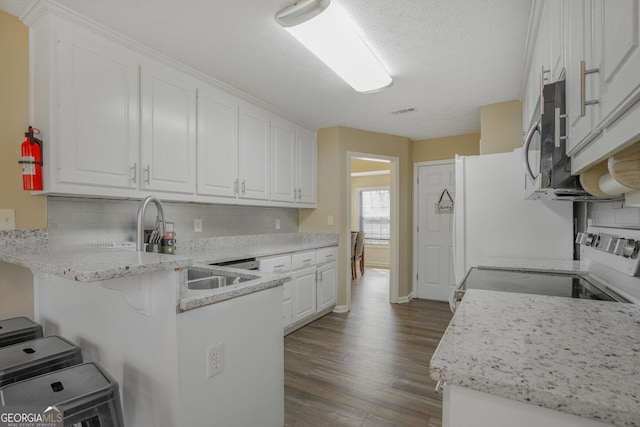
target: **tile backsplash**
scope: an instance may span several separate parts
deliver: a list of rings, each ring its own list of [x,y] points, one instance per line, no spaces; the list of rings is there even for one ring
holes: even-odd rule
[[[55,243],[106,243],[128,241],[135,241],[136,217],[139,201],[133,200],[93,199],[49,196],[47,207],[49,240]],[[177,240],[225,236],[298,232],[298,210],[292,208],[254,207],[162,202],[166,221],[174,222]],[[155,224],[156,212],[155,205],[151,204],[148,208],[145,217],[145,228],[150,229]],[[203,231],[195,234],[193,224],[195,219],[201,219]],[[280,219],[280,229],[276,229],[276,219]]]
[[[629,228],[640,229],[640,208],[634,207],[623,207],[623,202],[600,202],[596,203],[589,203],[587,217],[592,220],[593,224],[599,226],[604,226],[622,228]]]

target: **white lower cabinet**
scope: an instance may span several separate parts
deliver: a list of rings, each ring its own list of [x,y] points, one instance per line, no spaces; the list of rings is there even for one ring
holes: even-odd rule
[[[307,251],[284,255],[280,255],[259,259],[259,270],[263,272],[278,273],[291,273],[291,280],[283,285],[283,313],[282,318],[285,335],[331,311],[336,304],[337,288],[337,265],[336,261],[337,247],[330,247],[317,250]]]
[[[317,284],[317,310],[321,311],[330,307],[335,306],[336,302],[337,284],[337,266],[336,261],[328,264],[318,267]]]
[[[292,322],[295,323],[304,319],[316,313],[316,267],[313,267],[297,271],[292,273],[292,282],[293,305]]]

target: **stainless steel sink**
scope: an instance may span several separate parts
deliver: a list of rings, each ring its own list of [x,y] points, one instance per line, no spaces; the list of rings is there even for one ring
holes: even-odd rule
[[[247,275],[218,274],[214,272],[194,270],[188,269],[187,285],[188,289],[195,290],[199,290],[216,289],[240,283],[259,278],[259,276]]]

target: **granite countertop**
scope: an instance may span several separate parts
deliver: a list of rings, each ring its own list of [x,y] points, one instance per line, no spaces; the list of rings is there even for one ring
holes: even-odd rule
[[[134,249],[100,248],[85,246],[58,246],[50,243],[45,240],[35,241],[20,239],[11,243],[5,238],[0,246],[0,261],[19,265],[33,270],[51,274],[80,282],[93,282],[152,272],[188,267],[193,263],[191,257],[139,252]]]
[[[640,426],[640,305],[480,290],[469,290],[465,295],[431,361],[430,370],[433,379],[487,393],[621,426]]]
[[[510,270],[539,271],[565,273],[589,273],[589,261],[583,260],[543,258],[518,258],[496,257],[483,257],[478,263],[478,268],[492,268]]]
[[[538,271],[568,273],[587,273],[589,270],[589,262],[585,260],[555,259],[533,258],[486,257],[485,257],[478,262],[478,268],[507,269],[529,271]]]

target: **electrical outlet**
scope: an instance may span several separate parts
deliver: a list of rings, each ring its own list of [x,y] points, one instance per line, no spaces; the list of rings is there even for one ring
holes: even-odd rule
[[[211,378],[216,375],[220,374],[224,369],[224,343],[220,343],[208,347],[206,353],[206,372],[207,378]]]
[[[276,219],[275,222],[275,227],[276,229],[280,229],[281,227],[281,223],[280,219]]]
[[[202,232],[202,219],[200,218],[195,218],[193,224],[194,232]]]
[[[334,219],[333,215],[328,215],[327,220],[327,225],[334,225]]]
[[[0,209],[0,230],[15,230],[15,209]]]

